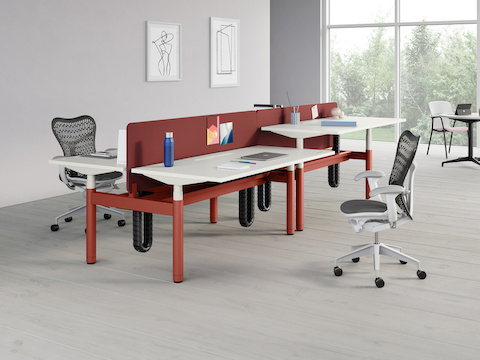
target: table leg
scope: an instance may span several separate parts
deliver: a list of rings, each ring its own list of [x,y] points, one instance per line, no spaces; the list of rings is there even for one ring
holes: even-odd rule
[[[295,231],[295,167],[296,166],[292,165],[287,167],[287,228],[287,234],[292,235]]]
[[[92,195],[96,192],[95,179],[95,175],[87,175],[86,205],[86,261],[88,264],[92,264],[96,262],[96,206],[92,200]]]
[[[218,219],[218,197],[215,197],[210,199],[210,222],[213,223],[217,223]]]
[[[372,130],[367,128],[366,133],[366,171],[371,170],[372,170],[373,164],[372,140]],[[365,180],[366,188],[366,199],[370,199],[369,192],[370,194],[370,189],[368,183],[368,179]]]
[[[297,165],[296,176],[296,230],[301,232],[304,228],[304,164],[302,163]]]
[[[173,196],[173,281],[177,283],[183,281],[183,209],[184,205],[183,196],[183,185],[174,185]]]
[[[304,227],[304,163],[297,164],[296,177],[296,229],[299,231],[303,231]],[[304,149],[304,139],[300,139],[296,139],[296,149]]]
[[[475,163],[480,166],[480,161],[476,158],[473,155],[473,122],[468,122],[468,155],[467,157],[459,158],[451,160],[443,161],[442,164],[442,168],[445,163],[459,162],[470,161]]]

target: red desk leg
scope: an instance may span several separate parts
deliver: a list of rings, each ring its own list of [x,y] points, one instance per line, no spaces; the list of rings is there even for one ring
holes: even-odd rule
[[[367,150],[366,153],[366,170],[372,170],[373,156],[372,150]],[[369,193],[370,193],[370,189],[368,184],[368,180],[366,180],[366,199],[368,199],[370,198]]]
[[[175,185],[174,188],[173,215],[173,281],[177,283],[183,281],[183,209],[184,205],[183,198],[182,186]],[[175,190],[180,187],[179,195]]]
[[[95,175],[87,175],[86,206],[86,261],[88,264],[92,264],[96,262],[96,205],[92,201],[92,194],[96,193],[95,184]]]
[[[213,223],[217,223],[218,219],[218,197],[216,197],[210,199],[210,222]]]
[[[287,234],[292,235],[295,231],[295,181],[294,166],[289,166],[287,169]]]
[[[296,172],[296,230],[301,232],[304,228],[304,171],[303,164],[298,164]]]

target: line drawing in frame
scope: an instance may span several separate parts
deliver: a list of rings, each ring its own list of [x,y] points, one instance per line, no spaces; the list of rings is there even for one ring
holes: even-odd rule
[[[146,81],[177,81],[181,80],[181,24],[146,21]]]
[[[210,87],[234,87],[239,86],[239,31],[240,21],[236,19],[231,19],[211,17],[210,20]]]

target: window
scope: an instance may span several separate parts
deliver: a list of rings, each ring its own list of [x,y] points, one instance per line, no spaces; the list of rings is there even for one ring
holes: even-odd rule
[[[329,79],[326,91],[327,100],[335,101],[346,114],[356,116],[387,117],[402,117],[408,120],[399,126],[373,130],[373,140],[394,141],[400,131],[407,128],[420,135],[423,142],[428,142],[431,124],[428,102],[435,100],[445,100],[450,102],[453,108],[460,103],[472,103],[472,109],[477,109],[477,73],[476,26],[477,0],[457,0],[454,7],[463,11],[452,11],[451,6],[442,6],[442,0],[328,0],[325,9],[326,30],[325,38],[327,61],[325,78]],[[454,138],[455,145],[467,145],[467,138],[465,134]],[[443,144],[443,138],[437,133],[431,143]],[[365,136],[363,131],[348,137],[361,138]]]

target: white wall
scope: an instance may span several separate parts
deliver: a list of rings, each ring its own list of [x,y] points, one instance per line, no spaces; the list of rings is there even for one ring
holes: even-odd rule
[[[271,104],[282,104],[288,106],[287,90],[293,105],[316,103],[321,101],[321,48],[320,0],[271,0],[271,81]]]
[[[21,203],[70,192],[58,179],[58,169],[47,161],[62,152],[51,131],[51,120],[55,117],[74,117],[85,114],[93,116],[97,123],[97,148],[101,150],[116,145],[118,129],[132,122],[253,109],[253,103],[269,102],[270,96],[270,0],[177,0],[173,1],[161,0],[13,0],[0,2],[0,123],[0,166],[1,170],[0,207]],[[183,74],[180,82],[145,82],[145,22],[147,21],[182,23]],[[209,88],[209,20],[210,16],[240,19],[240,86],[236,88]]]

